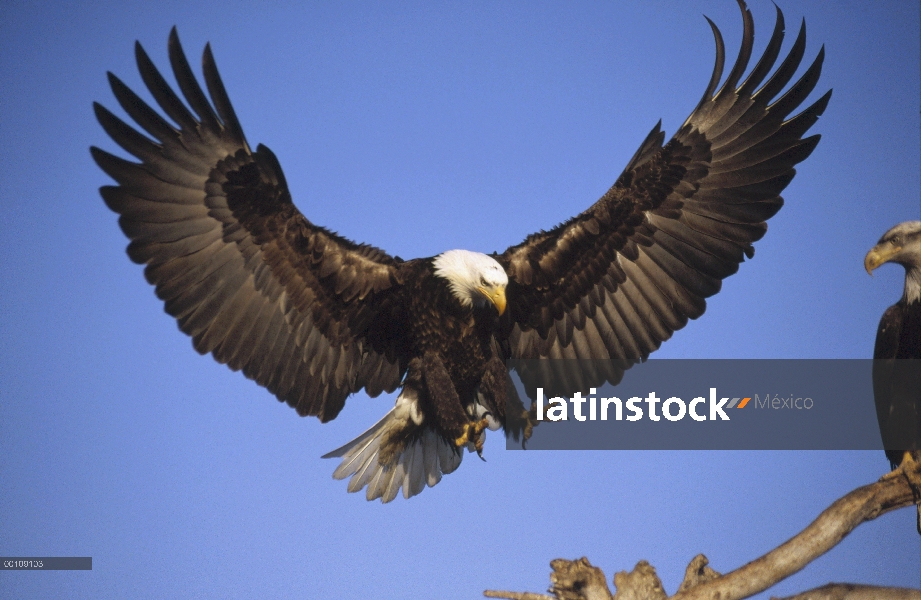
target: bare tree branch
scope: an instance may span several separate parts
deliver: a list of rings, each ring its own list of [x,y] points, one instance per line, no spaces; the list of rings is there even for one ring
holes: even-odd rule
[[[676,594],[667,600],[742,600],[765,590],[800,570],[836,545],[859,525],[892,510],[909,506],[919,502],[912,488],[921,489],[921,463],[908,463],[875,483],[856,489],[832,504],[800,533],[767,554],[725,575],[721,575],[709,567],[705,556],[697,555],[687,567],[684,580]],[[557,559],[551,562],[551,595],[488,591],[485,596],[515,600],[665,600],[667,596],[653,567],[645,561],[640,561],[631,573],[619,572],[613,577],[617,592],[611,595],[602,571],[583,558],[576,561]],[[787,600],[856,600],[864,598],[906,598],[921,600],[921,591],[846,584],[830,584],[793,597]]]
[[[772,598],[772,600],[921,600],[921,590],[914,590],[903,588],[897,588],[839,583],[831,583],[824,586],[807,591],[797,595],[783,598]]]
[[[696,586],[711,580],[721,577],[720,574],[708,566],[709,560],[703,555],[699,553],[690,563],[686,569],[684,578],[678,590],[679,593],[684,592]]]
[[[557,600],[552,596],[542,594],[527,592],[495,591],[497,590],[484,590],[484,596],[494,598],[500,598],[510,600]]]
[[[767,554],[722,577],[706,582],[675,595],[674,600],[709,599],[740,600],[765,590],[789,576],[799,571],[812,561],[835,546],[858,525],[892,510],[914,504],[914,496],[908,477],[921,478],[921,468],[915,463],[910,474],[885,478],[875,483],[856,489],[835,502],[799,534]]]

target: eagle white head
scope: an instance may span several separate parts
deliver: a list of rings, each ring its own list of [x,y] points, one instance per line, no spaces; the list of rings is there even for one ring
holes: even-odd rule
[[[450,250],[439,255],[434,259],[435,274],[447,280],[454,295],[463,306],[482,306],[489,302],[494,305],[500,315],[504,312],[506,305],[505,289],[508,283],[508,277],[503,268],[497,261],[485,254],[464,250]]]

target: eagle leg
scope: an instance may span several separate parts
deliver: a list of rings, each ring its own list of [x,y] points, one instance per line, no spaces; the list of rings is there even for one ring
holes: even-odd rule
[[[533,427],[537,425],[536,412],[536,403],[532,403],[530,410],[526,409],[517,392],[504,362],[497,350],[489,362],[480,386],[481,397],[495,417],[502,423],[507,437],[511,436],[516,442],[521,439],[523,449],[533,432]]]
[[[442,359],[436,354],[428,351],[423,357],[423,375],[433,419],[437,428],[447,440],[456,440],[456,446],[460,447],[465,443],[475,440],[475,436],[469,436],[469,429],[474,424],[464,409],[457,392]]]

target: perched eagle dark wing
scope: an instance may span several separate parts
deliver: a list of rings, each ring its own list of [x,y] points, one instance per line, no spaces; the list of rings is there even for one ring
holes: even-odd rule
[[[753,243],[766,232],[766,220],[777,212],[784,202],[779,195],[795,174],[794,165],[809,156],[820,136],[802,137],[827,107],[830,92],[795,117],[787,119],[815,87],[820,74],[824,49],[796,83],[776,99],[798,68],[806,44],[804,24],[789,54],[763,86],[778,56],[784,33],[783,15],[778,8],[775,30],[762,58],[740,85],[752,51],[754,29],[751,14],[740,0],[744,23],[743,43],[736,62],[721,89],[715,91],[722,75],[724,47],[719,31],[711,21],[718,55],[712,77],[700,103],[668,144],[657,124],[612,188],[588,210],[548,232],[534,234],[497,257],[510,278],[505,324],[511,358],[643,359],[691,318],[699,317],[705,311],[705,299],[719,291],[722,279],[736,272],[745,256],[753,257]]]
[[[146,265],[145,276],[199,353],[211,352],[216,359],[260,383],[303,415],[315,415],[325,422],[337,416],[349,394],[364,388],[372,395],[397,388],[402,375],[395,348],[387,347],[381,326],[397,326],[397,317],[377,319],[400,283],[402,262],[375,248],[350,242],[309,222],[293,204],[281,169],[273,153],[263,145],[251,152],[219,76],[210,48],[204,49],[203,73],[212,102],[204,94],[189,67],[174,27],[169,39],[169,54],[175,78],[194,115],[168,85],[138,43],[135,52],[141,76],[160,108],[177,126],[166,121],[110,72],[110,84],[120,105],[153,141],[95,103],[97,119],[112,139],[142,162],[129,162],[93,147],[92,157],[119,185],[100,188],[103,199],[120,216],[119,225],[131,241],[127,251],[133,261]]]
[[[921,302],[908,303],[899,302],[886,310],[879,324],[874,350],[873,373],[874,398],[879,425],[887,457],[893,470],[900,465],[906,451],[918,452],[921,439],[921,366]]]

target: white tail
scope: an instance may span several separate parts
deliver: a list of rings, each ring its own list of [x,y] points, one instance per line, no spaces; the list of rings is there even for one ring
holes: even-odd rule
[[[356,492],[367,486],[366,496],[368,500],[381,499],[384,504],[395,498],[402,486],[405,499],[421,492],[427,484],[430,488],[438,483],[443,475],[453,472],[459,465],[462,459],[461,450],[456,448],[431,428],[423,424],[424,417],[419,410],[414,391],[405,388],[397,399],[395,407],[373,426],[355,439],[341,447],[326,454],[323,458],[342,457],[342,461],[333,473],[333,477],[340,480],[351,476],[347,490],[351,492]],[[421,429],[421,433],[416,435],[391,465],[380,465],[379,460],[381,443],[392,431],[402,431],[408,428]],[[405,439],[405,436],[395,436],[391,439]]]

